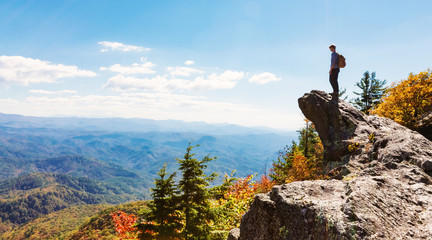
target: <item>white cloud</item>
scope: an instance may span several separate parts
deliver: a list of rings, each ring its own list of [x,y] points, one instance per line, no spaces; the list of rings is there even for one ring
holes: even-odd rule
[[[277,78],[273,73],[265,72],[264,73],[258,74],[253,75],[249,80],[249,82],[259,84],[261,85],[266,84],[270,82],[273,82],[281,80],[281,78]]]
[[[126,45],[124,44],[119,42],[101,41],[102,42],[98,42],[98,44],[103,46],[104,48],[100,50],[101,52],[116,51],[120,51],[125,52],[134,51],[138,52],[145,51],[149,51],[150,49],[151,48],[140,47],[142,46]]]
[[[195,64],[195,62],[191,60],[188,60],[183,63],[188,66]]]
[[[195,74],[204,73],[204,71],[189,67],[167,67],[167,70],[171,75],[176,76],[190,76],[191,74]]]
[[[111,77],[108,81],[104,86],[105,88],[117,91],[134,90],[150,90],[154,91],[163,92],[168,90],[168,80],[163,76],[158,76],[151,78],[139,78],[132,76],[126,76],[119,74],[118,75]]]
[[[100,70],[105,71],[107,70],[113,72],[126,75],[141,74],[148,74],[155,73],[156,71],[152,69],[156,66],[156,64],[149,62],[145,62],[143,63],[134,63],[130,66],[123,66],[119,64],[114,64],[107,68],[108,67],[101,67]]]
[[[169,92],[175,90],[201,90],[224,89],[229,89],[235,87],[238,81],[244,77],[244,73],[240,72],[227,70],[221,74],[216,74],[214,73],[205,78],[201,76],[191,80],[172,78],[168,75],[158,76],[151,78],[139,78],[132,76],[126,76],[119,74],[110,78],[103,88],[119,91],[132,90],[147,90],[159,92]]]
[[[0,83],[13,83],[23,85],[27,85],[33,83],[55,83],[58,79],[72,77],[95,77],[97,74],[91,71],[78,69],[78,66],[70,66],[59,64],[53,64],[47,61],[43,61],[38,59],[27,58],[20,56],[0,56]]]
[[[33,89],[35,90],[30,90],[27,92],[31,93],[40,94],[49,95],[53,95],[70,94],[77,94],[77,91],[73,90],[68,90],[52,91],[37,89]]]
[[[228,70],[219,75],[214,73],[208,76],[206,79],[202,77],[197,77],[194,81],[190,82],[189,87],[187,88],[194,90],[198,90],[221,89],[229,89],[235,87],[238,81],[244,77],[244,73],[242,72]]]

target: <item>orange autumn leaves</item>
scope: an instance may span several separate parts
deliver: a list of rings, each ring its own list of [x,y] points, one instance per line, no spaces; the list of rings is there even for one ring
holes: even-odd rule
[[[287,177],[285,181],[287,183],[296,181],[311,180],[323,179],[325,178],[323,174],[322,173],[322,164],[318,161],[320,160],[309,158],[309,159],[299,154],[294,154],[292,167],[288,171]]]
[[[117,235],[122,239],[136,239],[136,232],[137,228],[135,227],[135,223],[136,223],[138,219],[134,214],[128,215],[122,211],[112,212],[111,215],[112,219],[114,223]]]
[[[305,127],[299,130],[298,142],[294,142],[279,153],[278,159],[273,163],[273,167],[269,176],[278,184],[287,183],[297,181],[310,180],[325,179],[323,157],[323,146],[313,124],[307,119],[305,119]]]
[[[259,181],[254,181],[255,175],[250,175],[244,178],[240,178],[233,182],[224,194],[222,198],[213,201],[213,211],[216,216],[212,223],[212,227],[214,231],[224,232],[228,233],[231,229],[239,227],[242,216],[246,213],[253,201],[255,195],[259,193],[265,193],[271,190],[275,183],[264,174]]]
[[[227,193],[225,195],[225,199],[227,199],[231,197],[238,199],[246,199],[258,193],[262,193],[270,191],[274,184],[267,176],[263,175],[262,176],[260,181],[258,182],[253,181],[254,175],[250,175],[245,178],[241,178],[236,181],[229,189]]]
[[[288,183],[296,181],[312,180],[325,179],[327,178],[323,171],[323,167],[322,158],[318,158],[312,157],[307,158],[297,149],[292,149],[281,153],[278,162],[273,163],[273,167],[272,171],[270,175],[274,180],[278,184]]]

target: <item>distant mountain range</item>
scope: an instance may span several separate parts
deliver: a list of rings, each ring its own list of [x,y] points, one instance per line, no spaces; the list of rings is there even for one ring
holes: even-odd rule
[[[167,132],[190,133],[197,133],[211,135],[233,135],[256,134],[263,134],[274,133],[284,135],[293,133],[264,127],[246,127],[230,124],[210,124],[203,122],[186,122],[178,120],[160,120],[129,118],[89,118],[67,117],[36,117],[11,114],[6,114],[0,113],[0,125],[15,128],[40,128],[61,129],[95,131],[124,132]]]
[[[77,177],[85,177],[115,186],[120,186],[128,193],[143,198],[149,197],[149,189],[153,184],[153,179],[160,168],[164,163],[168,163],[168,170],[172,172],[177,169],[176,158],[182,158],[189,143],[201,145],[195,151],[199,159],[209,154],[218,158],[209,164],[208,172],[215,171],[222,175],[236,169],[238,177],[256,173],[261,174],[270,169],[272,161],[276,159],[278,151],[291,142],[295,136],[296,132],[277,132],[277,130],[249,128],[233,125],[219,125],[200,123],[188,123],[180,121],[159,121],[144,119],[98,119],[76,118],[52,118],[30,117],[18,115],[0,114],[0,179],[6,179],[36,172],[43,172],[67,174]]]
[[[104,119],[70,118],[52,118],[30,117],[18,115],[0,114],[0,165],[2,169],[0,173],[0,178],[15,177],[25,173],[42,171],[47,172],[69,173],[79,176],[87,176],[100,180],[104,174],[109,173],[120,178],[127,171],[130,177],[136,175],[147,180],[152,178],[165,161],[169,164],[169,169],[175,169],[175,159],[182,157],[189,142],[202,145],[196,150],[198,158],[210,154],[219,158],[210,164],[209,171],[230,172],[236,169],[239,176],[243,176],[255,173],[262,173],[271,166],[271,161],[275,159],[278,151],[291,142],[296,132],[277,132],[277,130],[248,128],[234,125],[219,125],[200,123],[188,123],[180,121],[160,121],[144,119]],[[80,157],[82,162],[76,162],[79,158],[73,160],[67,157]],[[77,169],[78,164],[82,169]]]

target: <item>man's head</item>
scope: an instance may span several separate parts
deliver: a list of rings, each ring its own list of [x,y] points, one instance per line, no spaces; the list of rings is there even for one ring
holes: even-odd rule
[[[332,43],[329,47],[330,51],[333,52],[336,50],[336,46],[333,44]]]

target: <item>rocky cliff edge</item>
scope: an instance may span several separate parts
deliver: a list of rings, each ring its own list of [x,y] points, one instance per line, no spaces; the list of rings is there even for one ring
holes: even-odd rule
[[[299,105],[304,115],[314,123],[324,146],[324,157],[333,179],[328,180],[304,181],[275,186],[270,193],[257,195],[249,211],[243,216],[240,228],[232,230],[228,240],[325,239],[431,239],[432,232],[432,142],[416,132],[410,130],[388,119],[375,116],[367,116],[343,101],[337,99],[324,92],[315,90],[299,99]]]

